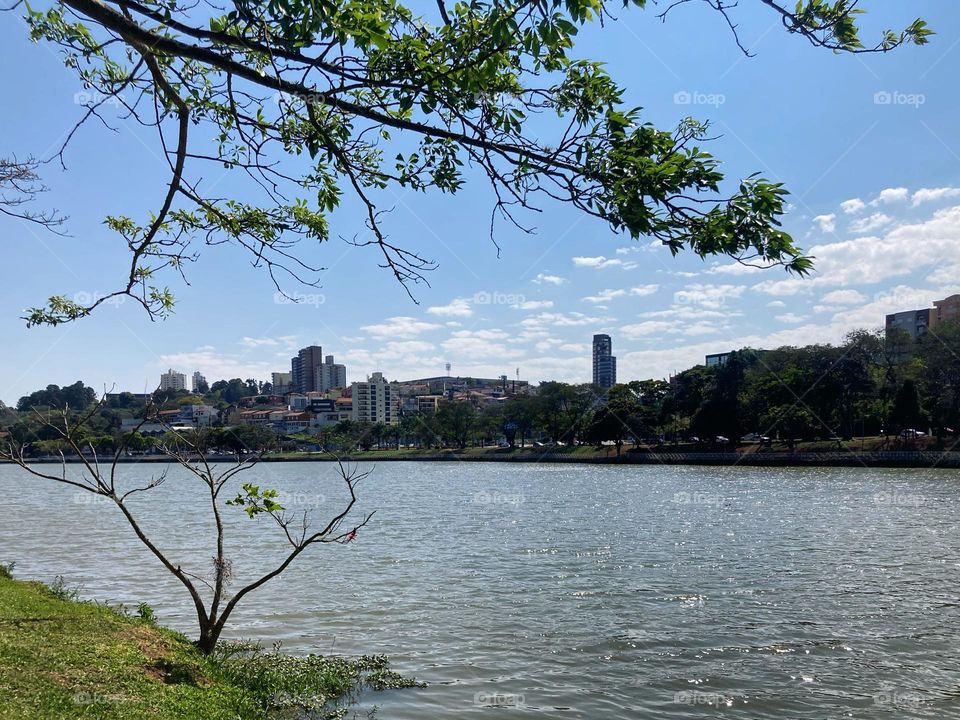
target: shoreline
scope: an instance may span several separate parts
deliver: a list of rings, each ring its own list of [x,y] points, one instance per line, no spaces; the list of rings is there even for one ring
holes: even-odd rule
[[[292,455],[265,455],[258,462],[333,462],[339,459],[344,462],[488,462],[532,464],[542,463],[610,465],[677,465],[731,467],[737,466],[756,467],[852,467],[885,468],[960,469],[960,452],[938,451],[889,451],[779,452],[736,453],[732,452],[683,453],[626,452],[620,455],[592,455],[557,452],[489,452],[485,454],[476,454],[440,451],[422,454],[385,451],[371,451],[366,453],[338,456],[327,453]],[[161,455],[118,458],[120,464],[156,463],[171,463],[170,458]],[[31,464],[62,464],[65,460],[58,458],[36,458]],[[212,462],[234,461],[232,456],[213,456],[206,459]],[[79,464],[84,461],[79,458],[65,458],[67,464]]]

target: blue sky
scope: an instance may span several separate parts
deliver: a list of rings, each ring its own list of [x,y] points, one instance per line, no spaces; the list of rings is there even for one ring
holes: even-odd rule
[[[58,237],[0,218],[9,258],[0,268],[4,298],[0,327],[7,341],[0,359],[0,399],[8,404],[37,387],[83,380],[97,389],[151,390],[167,366],[209,377],[268,377],[271,371],[288,370],[290,353],[305,344],[319,344],[347,365],[350,380],[381,369],[390,380],[441,374],[446,361],[462,376],[520,375],[525,379],[590,380],[589,343],[593,332],[611,333],[621,380],[665,376],[702,360],[704,354],[740,347],[839,341],[852,327],[880,327],[885,312],[922,306],[960,290],[960,95],[955,88],[960,61],[960,5],[950,0],[925,0],[908,3],[866,2],[865,39],[923,16],[937,33],[929,45],[880,56],[838,56],[786,34],[775,16],[755,2],[743,2],[735,14],[743,41],[756,55],[743,57],[718,14],[695,2],[676,8],[664,25],[653,10],[621,12],[618,21],[584,30],[577,53],[608,62],[610,71],[628,89],[627,102],[645,107],[644,119],[669,128],[688,115],[711,121],[719,138],[708,145],[734,179],[756,171],[786,184],[793,194],[785,226],[819,262],[813,278],[793,280],[777,269],[748,272],[724,259],[674,258],[647,240],[632,241],[560,204],[545,204],[542,213],[527,218],[538,230],[530,237],[502,224],[498,229],[499,257],[487,234],[491,197],[481,182],[469,184],[457,197],[396,193],[385,225],[394,240],[439,262],[428,286],[415,287],[416,305],[378,264],[375,252],[335,240],[303,251],[325,270],[320,289],[287,286],[305,302],[283,303],[265,273],[251,268],[244,255],[225,247],[208,248],[188,273],[189,287],[168,279],[179,301],[174,316],[154,324],[130,302],[104,307],[90,318],[61,327],[26,329],[19,315],[54,293],[85,298],[115,289],[127,263],[121,242],[101,225],[108,212],[142,218],[160,202],[165,177],[153,137],[117,119],[114,131],[92,124],[82,130],[66,153],[67,171],[48,164],[42,174],[51,191],[42,200],[68,214],[70,237]],[[0,66],[4,67],[5,109],[0,115],[0,153],[49,157],[78,118],[80,85],[49,47],[29,43],[25,25],[7,14],[0,25]],[[332,217],[333,238],[364,232],[357,206],[348,202]],[[204,180],[229,193],[234,179],[211,177]]]

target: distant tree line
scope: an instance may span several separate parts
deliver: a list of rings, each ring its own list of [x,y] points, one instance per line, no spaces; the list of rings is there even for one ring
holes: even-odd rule
[[[696,442],[712,446],[750,434],[787,443],[818,438],[840,440],[863,436],[896,436],[905,430],[931,430],[941,443],[960,427],[960,323],[944,323],[934,326],[916,342],[902,335],[860,330],[850,333],[840,345],[813,345],[765,351],[746,349],[731,353],[721,365],[692,367],[670,379],[633,381],[604,390],[591,385],[545,381],[531,394],[516,394],[490,404],[475,404],[470,400],[445,400],[434,411],[401,414],[398,424],[343,422],[285,438],[269,427],[225,427],[230,408],[244,398],[268,392],[270,385],[241,379],[214,382],[205,396],[169,391],[154,393],[153,410],[203,401],[222,409],[214,428],[189,441],[209,449],[230,453],[304,447],[340,450],[397,448],[403,446],[458,449],[495,444],[525,447],[531,443],[615,445]],[[63,388],[53,385],[19,399],[16,412],[7,411],[0,417],[13,442],[32,444],[38,454],[57,450],[57,439],[39,420],[44,410],[70,408],[82,412],[96,401],[95,391],[79,382]],[[134,395],[120,394],[101,404],[81,428],[87,443],[105,452],[118,445],[122,419],[142,416],[145,403]],[[176,435],[134,438],[128,449],[145,452],[157,443],[176,444]]]

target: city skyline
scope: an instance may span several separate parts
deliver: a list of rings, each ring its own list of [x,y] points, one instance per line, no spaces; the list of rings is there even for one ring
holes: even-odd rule
[[[388,377],[440,375],[449,361],[456,375],[522,377],[578,381],[591,378],[590,335],[604,333],[617,338],[618,373],[623,377],[666,377],[712,353],[739,347],[838,341],[853,327],[882,328],[885,314],[922,307],[955,292],[960,269],[953,259],[960,234],[960,146],[953,126],[960,100],[950,89],[957,48],[939,39],[960,33],[960,7],[922,2],[887,11],[890,26],[922,14],[939,31],[927,49],[907,48],[893,56],[836,57],[778,37],[765,14],[740,13],[742,34],[756,57],[746,59],[725,33],[716,33],[711,13],[688,12],[690,25],[661,23],[650,13],[629,13],[608,29],[586,28],[581,37],[584,54],[601,54],[614,75],[626,76],[640,58],[658,69],[625,100],[645,105],[644,118],[668,127],[688,114],[714,122],[718,139],[706,145],[734,179],[758,171],[792,190],[785,227],[817,262],[810,279],[671,252],[648,240],[633,242],[559,204],[524,220],[538,227],[536,236],[498,225],[499,256],[489,237],[489,203],[482,193],[453,197],[410,194],[390,198],[392,232],[441,263],[426,284],[412,288],[418,306],[377,266],[374,255],[342,241],[364,231],[358,206],[347,204],[332,217],[332,239],[312,252],[322,271],[319,289],[282,282],[285,295],[240,255],[213,253],[187,272],[192,285],[172,287],[179,301],[171,318],[151,324],[132,301],[102,305],[92,317],[61,327],[25,329],[20,307],[0,318],[10,348],[1,360],[0,400],[8,403],[46,383],[68,384],[80,377],[97,389],[152,390],[160,373],[173,366],[215,378],[270,378],[272,372],[287,372],[290,354],[320,337],[357,378],[382,370]],[[86,127],[68,154],[69,174],[44,165],[42,178],[51,191],[39,199],[69,215],[72,238],[58,238],[0,217],[0,231],[14,240],[16,261],[0,270],[5,287],[29,305],[57,292],[90,299],[108,291],[123,268],[125,250],[102,226],[103,215],[116,205],[133,217],[149,210],[166,165],[145,152],[139,132],[119,122],[119,134]],[[51,77],[44,92],[13,76],[14,90],[38,106],[36,118],[7,117],[9,143],[42,157],[72,124],[79,110],[73,98],[80,89],[51,54],[36,53],[20,27],[0,27],[0,51],[11,66],[28,57]],[[804,142],[784,142],[782,138],[824,125],[824,110],[854,121]],[[778,80],[800,61],[810,70],[785,84]],[[680,32],[699,32],[704,41],[690,50]],[[212,178],[226,194],[232,189],[230,178]],[[779,122],[771,123],[766,108],[780,107]]]

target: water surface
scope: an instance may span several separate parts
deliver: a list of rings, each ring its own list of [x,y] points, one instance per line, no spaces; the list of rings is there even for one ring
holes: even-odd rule
[[[396,668],[430,683],[426,689],[371,694],[382,720],[424,718],[727,718],[819,720],[838,718],[960,718],[960,536],[957,525],[960,497],[957,471],[713,468],[382,462],[359,487],[361,511],[378,511],[350,545],[314,547],[285,574],[243,602],[229,627],[229,637],[253,638],[297,653],[388,654]],[[0,526],[0,561],[16,560],[16,576],[51,580],[58,574],[94,599],[153,605],[160,622],[193,634],[194,620],[186,593],[141,546],[116,511],[54,483],[33,480],[12,466],[0,466],[0,487],[6,506]],[[175,468],[166,483],[137,503],[146,527],[177,562],[200,573],[209,571],[212,546],[206,509],[189,476]],[[258,483],[283,490],[288,508],[312,510],[318,524],[342,504],[343,490],[330,463],[274,463],[252,470]],[[274,562],[284,548],[268,519],[250,520],[233,508],[228,530],[237,586]],[[158,466],[123,467],[127,479],[146,479]]]

